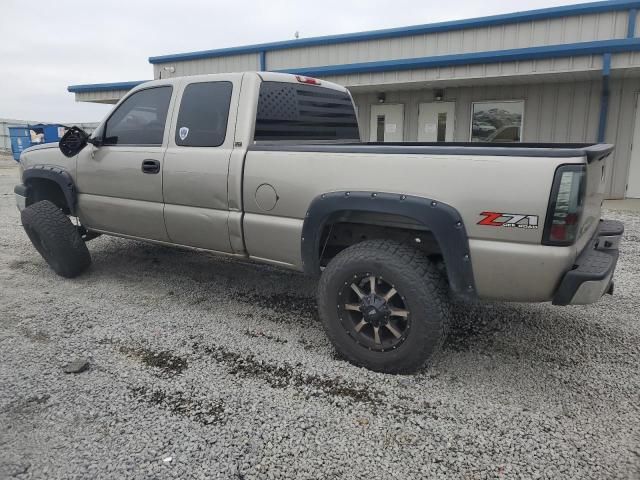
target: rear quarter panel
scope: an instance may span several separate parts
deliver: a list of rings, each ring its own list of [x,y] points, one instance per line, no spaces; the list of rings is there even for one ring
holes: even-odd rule
[[[376,191],[421,196],[449,204],[460,212],[469,236],[472,259],[478,292],[481,297],[536,301],[549,299],[562,272],[569,268],[575,256],[575,248],[544,247],[540,245],[546,211],[555,170],[561,164],[585,162],[582,157],[574,158],[442,155],[409,155],[306,152],[248,151],[245,163],[243,198],[245,210],[245,241],[249,255],[282,263],[298,269],[302,269],[300,239],[304,216],[312,200],[320,194],[333,191]],[[538,229],[507,228],[478,225],[484,211],[489,211],[539,216]],[[265,183],[273,185],[279,199],[271,211],[263,211],[256,202],[255,193],[258,187]],[[534,278],[522,278],[526,271],[534,272]]]

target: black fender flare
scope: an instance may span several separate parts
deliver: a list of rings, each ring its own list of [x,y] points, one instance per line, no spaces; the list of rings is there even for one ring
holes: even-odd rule
[[[304,272],[317,276],[320,272],[320,261],[318,253],[320,248],[320,239],[324,226],[343,211],[373,212],[397,215],[410,218],[425,226],[434,236],[440,247],[446,266],[449,283],[453,291],[465,297],[477,297],[467,234],[461,216],[457,210],[448,204],[433,199],[401,194],[359,191],[355,192],[338,191],[317,196],[311,203],[305,217],[302,230],[301,249]]]
[[[45,179],[55,182],[61,188],[72,216],[76,214],[77,198],[77,191],[72,177],[67,171],[60,167],[44,165],[35,165],[24,170],[22,177],[23,183],[31,192],[32,187],[29,186],[30,180],[37,179]]]

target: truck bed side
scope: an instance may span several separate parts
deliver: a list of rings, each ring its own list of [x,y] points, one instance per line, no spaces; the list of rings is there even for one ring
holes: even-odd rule
[[[509,300],[545,301],[550,299],[562,274],[569,269],[583,243],[587,242],[595,225],[592,218],[575,246],[562,248],[541,245],[544,224],[555,171],[562,164],[587,164],[587,154],[577,148],[527,150],[529,156],[522,156],[522,148],[510,148],[498,155],[490,155],[490,149],[460,148],[455,152],[420,153],[407,146],[381,146],[378,152],[368,152],[369,145],[358,146],[258,145],[249,149],[246,158],[244,179],[245,241],[249,255],[282,263],[302,270],[300,241],[305,214],[314,198],[324,193],[336,191],[367,191],[403,194],[434,199],[452,206],[459,211],[469,237],[469,243],[479,297]],[[482,212],[498,212],[532,216],[538,219],[538,228],[494,228],[481,225]],[[600,175],[590,175],[590,191],[594,191],[585,210],[588,218],[599,216],[600,208],[598,194]],[[265,184],[271,185],[279,199],[271,211],[265,211],[256,200],[256,193]],[[602,168],[595,157],[594,168]]]

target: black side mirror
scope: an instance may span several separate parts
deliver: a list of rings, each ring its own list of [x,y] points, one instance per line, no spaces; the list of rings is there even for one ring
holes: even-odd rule
[[[89,134],[88,134],[78,127],[74,126],[67,130],[59,142],[59,147],[64,156],[71,158],[76,155],[87,145],[89,138]]]

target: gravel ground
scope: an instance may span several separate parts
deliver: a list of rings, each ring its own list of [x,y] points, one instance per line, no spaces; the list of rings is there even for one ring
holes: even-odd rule
[[[300,275],[270,267],[112,238],[99,238],[89,243],[94,262],[89,272],[72,281],[55,276],[31,246],[20,225],[12,191],[16,178],[16,167],[5,158],[0,169],[0,478],[320,478],[324,479],[431,478],[477,479],[492,478],[640,478],[640,323],[637,318],[640,307],[640,216],[607,211],[605,215],[625,221],[627,230],[618,267],[616,293],[591,306],[559,308],[544,304],[484,304],[459,308],[445,351],[433,367],[411,376],[390,376],[356,368],[336,357],[321,330],[315,311],[313,281]],[[62,368],[71,360],[86,357],[91,362],[86,372],[65,375]]]

